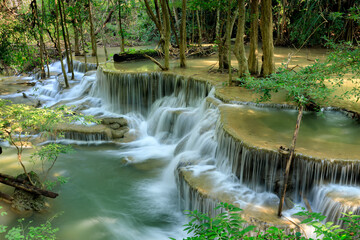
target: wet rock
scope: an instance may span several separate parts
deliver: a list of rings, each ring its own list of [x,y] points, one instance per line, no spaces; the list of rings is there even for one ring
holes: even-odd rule
[[[78,112],[88,109],[92,106],[92,104],[90,100],[88,100],[84,101],[82,104],[80,104],[77,106],[73,108],[73,110]]]
[[[15,210],[23,212],[24,211],[41,211],[46,209],[46,206],[45,197],[19,189],[16,188],[14,191],[12,205],[11,205]],[[31,171],[29,174],[32,180],[35,184],[35,186],[40,187],[41,187],[41,185],[40,180],[38,176],[35,172]],[[25,173],[18,175],[17,178],[19,180],[24,181],[30,184],[30,183]]]
[[[121,127],[121,128],[117,130],[113,130],[111,131],[112,133],[112,138],[114,139],[119,138],[123,138],[125,134],[126,133],[130,130],[129,129],[128,127]]]
[[[106,126],[101,124],[99,125],[90,125],[92,126],[84,125],[64,124],[60,124],[56,127],[56,131],[63,132],[66,138],[76,140],[92,141],[101,140],[110,140],[112,137],[111,129]]]
[[[121,126],[127,126],[128,124],[127,120],[124,118],[105,118],[103,119],[102,120],[102,124],[108,125],[116,123],[120,125]]]
[[[118,129],[122,126],[118,123],[112,123],[114,124],[110,124],[109,127],[114,130]]]

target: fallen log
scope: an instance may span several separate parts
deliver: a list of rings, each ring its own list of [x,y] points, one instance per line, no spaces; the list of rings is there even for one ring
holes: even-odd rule
[[[13,197],[7,194],[0,192],[0,199],[3,199],[7,201],[11,202],[15,199]]]
[[[55,198],[59,195],[58,194],[53,192],[42,189],[31,185],[22,180],[19,180],[9,175],[0,173],[0,182],[6,185],[7,185],[29,192],[47,197],[51,198]]]
[[[120,62],[136,60],[146,59],[147,58],[143,55],[145,54],[148,55],[152,57],[157,57],[161,56],[160,53],[160,52],[152,50],[137,50],[139,51],[131,52],[123,52],[119,54],[114,54],[113,58],[115,62]]]
[[[149,59],[153,62],[158,66],[160,67],[160,69],[164,71],[164,70],[168,70],[163,66],[162,66],[160,62],[157,61],[157,60],[146,54],[144,54],[145,57]]]

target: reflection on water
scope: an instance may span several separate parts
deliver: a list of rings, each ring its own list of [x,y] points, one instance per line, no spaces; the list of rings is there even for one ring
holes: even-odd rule
[[[319,112],[321,113],[309,112],[305,112],[301,124],[297,142],[296,151],[306,155],[322,158],[335,159],[358,159],[360,155],[360,129],[358,123],[339,112],[331,111]],[[296,122],[297,114],[297,110],[266,108],[261,108],[246,106],[240,106],[228,105],[221,107],[224,120],[229,128],[233,129],[242,139],[257,146],[276,150],[281,146],[289,146],[291,142]]]

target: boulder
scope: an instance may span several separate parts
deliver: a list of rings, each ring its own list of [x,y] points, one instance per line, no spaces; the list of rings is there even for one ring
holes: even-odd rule
[[[115,130],[111,130],[112,134],[112,138],[114,139],[119,138],[123,138],[125,134],[129,131],[129,128],[127,127],[122,127],[119,129]]]
[[[109,125],[110,128],[114,130],[118,129],[122,126],[118,123],[113,123]]]
[[[14,191],[12,205],[10,206],[16,210],[21,212],[28,211],[41,211],[46,209],[46,206],[45,197],[19,189],[16,188]],[[33,181],[37,187],[42,187],[40,182],[40,178],[38,176],[35,172],[32,171],[28,173]],[[16,177],[19,180],[24,181],[30,184],[30,183],[25,173],[21,174]]]

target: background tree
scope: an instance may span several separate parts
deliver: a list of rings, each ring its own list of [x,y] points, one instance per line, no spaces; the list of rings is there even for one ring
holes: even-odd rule
[[[274,72],[275,68],[274,59],[274,55],[273,32],[273,27],[272,16],[273,18],[272,9],[272,1],[270,0],[262,0],[261,3],[261,23],[262,45],[263,55],[262,60],[261,75],[265,76],[269,75]]]
[[[186,6],[187,0],[182,0],[182,4],[181,19],[180,38],[180,67],[185,68],[186,66],[186,58],[185,53],[187,44],[186,33]]]

